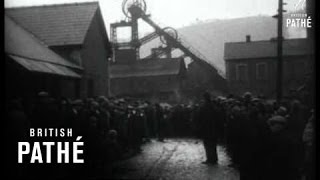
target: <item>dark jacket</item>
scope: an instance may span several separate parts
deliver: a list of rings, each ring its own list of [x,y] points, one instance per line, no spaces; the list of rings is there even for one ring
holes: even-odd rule
[[[200,107],[198,117],[198,121],[197,130],[199,138],[206,139],[217,139],[218,134],[217,130],[219,129],[217,128],[218,122],[217,124],[218,117],[215,117],[216,113],[216,108],[215,108],[213,103],[208,101],[209,102],[206,102]]]

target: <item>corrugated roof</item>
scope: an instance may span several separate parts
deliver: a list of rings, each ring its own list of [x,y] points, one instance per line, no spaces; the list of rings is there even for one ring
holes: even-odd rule
[[[141,60],[129,65],[130,64],[115,64],[110,66],[110,77],[113,78],[119,78],[134,77],[151,76],[172,75],[176,75],[180,73],[180,70],[182,66],[181,63],[183,63],[183,59],[179,58],[173,58],[171,59],[157,59]]]
[[[5,16],[5,53],[10,57],[23,66],[29,70],[41,72],[42,71],[50,72],[55,74],[74,77],[80,77],[69,68],[82,69],[82,68],[64,59],[57,54],[52,51],[44,45],[44,44],[31,34],[26,31],[21,27],[9,18],[10,17]],[[52,70],[50,71],[46,69],[42,67],[46,67]],[[33,70],[31,66],[34,66]]]
[[[243,42],[237,42],[225,43],[225,51],[224,58],[225,60],[236,59],[243,59],[260,58],[264,58],[277,57],[277,41],[272,41],[268,40],[270,41],[265,41]],[[287,39],[283,41],[283,56],[287,56],[308,55],[313,53],[313,49],[307,39]]]
[[[12,18],[20,25],[30,32],[36,35],[40,40],[44,41],[47,45],[51,46],[60,45],[67,45],[82,44],[84,40],[85,36],[93,17],[95,13],[98,8],[98,2],[90,2],[86,3],[60,4],[56,5],[36,6],[28,7],[8,8],[5,10],[6,14]]]
[[[68,68],[64,66],[60,66],[55,64],[47,63],[49,62],[40,61],[29,59],[22,57],[11,55],[8,56],[25,68],[30,71],[42,73],[54,74],[57,75],[70,77],[77,78],[81,78],[81,76]]]

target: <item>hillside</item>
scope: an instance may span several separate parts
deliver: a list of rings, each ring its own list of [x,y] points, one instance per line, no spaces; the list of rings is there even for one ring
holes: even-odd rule
[[[238,18],[234,19],[218,20],[207,21],[207,22],[195,24],[178,29],[179,34],[195,48],[208,58],[208,60],[225,73],[225,67],[223,58],[224,50],[224,42],[237,42],[246,40],[246,35],[250,35],[252,41],[261,40],[268,40],[272,38],[277,36],[277,20],[271,17],[267,16],[254,16],[252,17]],[[150,48],[156,47],[160,45],[159,40],[157,39],[143,46],[142,47],[140,53],[142,58],[150,54]],[[290,31],[284,28],[284,38],[295,38],[303,36],[300,30]]]

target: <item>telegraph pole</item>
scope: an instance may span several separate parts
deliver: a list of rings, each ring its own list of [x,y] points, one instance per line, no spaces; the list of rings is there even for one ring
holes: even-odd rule
[[[283,62],[283,4],[284,6],[283,0],[279,0],[278,3],[278,15],[276,16],[278,19],[278,29],[277,48],[277,55],[278,59],[277,64],[277,79],[276,83],[277,97],[277,101],[280,102],[282,98],[282,84]]]

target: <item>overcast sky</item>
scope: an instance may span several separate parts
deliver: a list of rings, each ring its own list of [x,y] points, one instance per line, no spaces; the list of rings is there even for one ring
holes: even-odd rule
[[[258,15],[275,15],[277,12],[278,4],[278,0],[145,0],[147,4],[147,13],[151,13],[151,18],[162,27],[169,26],[176,28],[182,27],[198,21],[204,21],[210,19],[219,19],[243,17]],[[122,12],[121,8],[122,0],[99,0],[102,13],[106,23],[107,29],[109,30],[110,23],[122,20],[125,17]],[[5,7],[25,6],[68,3],[93,1],[91,0],[5,0]],[[293,10],[295,5],[300,0],[284,0],[287,4],[285,7],[286,10]],[[150,31],[147,25],[142,24],[139,30],[146,31]]]

